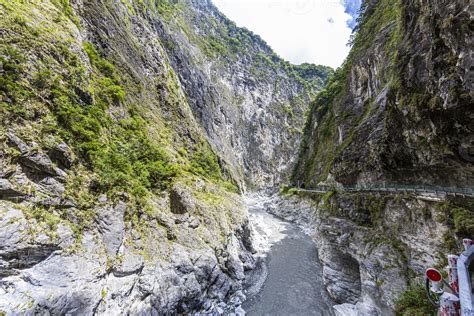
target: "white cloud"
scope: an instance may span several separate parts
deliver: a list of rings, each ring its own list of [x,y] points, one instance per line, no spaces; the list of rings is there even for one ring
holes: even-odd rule
[[[340,0],[213,0],[214,4],[229,18],[242,27],[246,27],[263,38],[279,55],[293,63],[298,64],[305,62],[327,65],[335,68],[341,65],[350,50],[346,45],[352,32],[347,23],[352,17],[345,13],[345,9]]]

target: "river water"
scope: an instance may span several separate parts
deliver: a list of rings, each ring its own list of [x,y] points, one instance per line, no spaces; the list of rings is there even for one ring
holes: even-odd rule
[[[304,233],[300,228],[293,224],[281,220],[265,212],[264,204],[270,200],[260,196],[252,196],[247,198],[251,221],[255,235],[256,247],[258,251],[259,263],[257,267],[248,278],[247,301],[242,305],[248,316],[257,315],[333,315],[332,308],[333,303],[324,289],[322,278],[322,267],[318,261],[316,246],[309,236]]]

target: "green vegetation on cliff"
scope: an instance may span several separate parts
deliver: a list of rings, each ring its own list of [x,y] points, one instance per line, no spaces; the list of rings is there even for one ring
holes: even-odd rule
[[[140,88],[125,70],[116,66],[114,58],[106,58],[93,43],[82,41],[78,32],[78,20],[67,0],[53,1],[38,0],[30,2],[0,0],[0,28],[5,31],[0,39],[0,108],[1,134],[11,131],[27,143],[35,143],[39,152],[46,152],[63,141],[70,146],[78,158],[68,173],[65,196],[72,198],[78,208],[76,213],[59,212],[64,218],[82,221],[81,229],[89,224],[94,215],[90,213],[98,194],[104,193],[114,199],[126,195],[132,208],[144,208],[149,198],[169,188],[173,181],[182,177],[204,178],[232,191],[237,189],[225,179],[219,161],[207,142],[196,130],[189,132],[193,139],[178,135],[171,124],[182,124],[191,118],[185,118],[178,112],[187,105],[172,69],[162,78],[163,102],[176,117],[169,118],[167,123],[158,115],[150,115],[151,101],[137,99],[137,92]],[[33,212],[38,220],[51,221],[51,211],[35,206]],[[11,163],[15,163],[21,154],[5,144]],[[192,126],[191,120],[185,124]]]
[[[372,112],[376,110],[372,105],[370,101],[365,103],[362,111],[350,108],[341,112],[341,106],[347,99],[350,75],[353,65],[362,58],[373,42],[376,35],[393,22],[396,25],[386,46],[386,51],[395,54],[399,38],[399,22],[401,9],[400,2],[384,0],[376,6],[367,7],[367,1],[362,7],[358,25],[351,41],[352,48],[345,62],[329,79],[327,83],[311,104],[311,112],[306,123],[303,139],[299,155],[298,164],[295,169],[295,177],[305,179],[307,183],[312,183],[326,180],[334,164],[337,157],[341,155],[344,149],[353,142],[357,128],[362,125]],[[347,123],[351,126],[343,141],[339,141],[338,127]],[[384,78],[380,79],[384,81],[391,80],[389,75],[395,65],[391,64],[384,71]],[[313,131],[315,121],[319,127]]]
[[[330,67],[309,64],[293,65],[279,57],[264,40],[246,28],[241,28],[227,18],[209,1],[163,1],[153,2],[159,7],[156,11],[157,31],[169,58],[171,66],[179,70],[179,78],[188,98],[190,106],[196,119],[205,128],[213,148],[218,153],[221,164],[226,165],[235,179],[250,186],[271,186],[273,182],[279,182],[289,177],[294,161],[293,156],[299,145],[302,130],[308,110],[308,104],[333,72]],[[140,13],[140,6],[132,1],[135,12]],[[146,12],[152,11],[152,3],[144,1],[149,7]],[[253,135],[260,135],[263,142],[258,141]],[[247,144],[256,141],[255,146]]]
[[[458,205],[452,201],[447,201],[438,205],[438,212],[436,220],[446,225],[450,228],[449,232],[445,234],[444,239],[445,246],[448,251],[457,252],[461,249],[461,244],[459,241],[467,237],[474,236],[474,213],[469,209],[472,209],[472,202],[465,205]]]
[[[469,93],[469,85],[464,77],[467,70],[463,57],[466,49],[464,40],[469,32],[469,19],[465,7],[460,2],[445,12],[437,11],[433,2],[426,6],[414,2],[388,1],[384,0],[375,2],[366,1],[351,43],[352,49],[347,59],[312,103],[311,110],[306,126],[297,167],[294,173],[294,180],[304,180],[306,184],[313,185],[330,178],[345,184],[355,184],[361,175],[395,183],[464,186],[468,185],[474,171],[459,149],[470,141],[470,130],[467,115],[472,98]]]
[[[436,311],[428,299],[424,285],[420,284],[415,284],[410,287],[408,291],[404,292],[399,299],[396,304],[395,315],[400,316],[424,316],[435,315]]]
[[[271,50],[261,37],[246,28],[240,28],[232,21],[223,16],[220,12],[207,17],[207,20],[201,20],[196,12],[194,12],[180,1],[175,2],[166,0],[161,0],[156,2],[155,6],[158,12],[168,23],[181,29],[186,35],[189,41],[198,47],[206,58],[214,60],[221,60],[226,59],[232,62],[236,61],[239,57],[246,55],[251,58],[252,62],[256,67],[256,72],[262,72],[262,80],[272,72],[277,72],[282,69],[289,76],[297,80],[307,88],[309,93],[314,90],[318,90],[321,86],[333,72],[332,68],[326,66],[309,64],[293,65],[284,60]],[[209,34],[203,35],[189,28],[189,21],[200,24],[207,24],[202,28],[207,30]],[[172,50],[176,48],[176,44],[170,38],[167,42],[166,48]]]

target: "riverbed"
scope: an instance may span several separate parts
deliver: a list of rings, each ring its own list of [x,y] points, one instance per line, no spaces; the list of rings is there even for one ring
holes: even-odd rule
[[[322,267],[318,260],[316,246],[309,236],[294,224],[286,222],[265,212],[265,203],[272,203],[269,199],[263,196],[254,195],[247,198],[252,226],[255,234],[255,245],[258,251],[257,255],[259,262],[256,268],[248,278],[247,294],[247,300],[242,306],[248,315],[333,315],[332,309],[333,303],[324,289],[322,277]]]

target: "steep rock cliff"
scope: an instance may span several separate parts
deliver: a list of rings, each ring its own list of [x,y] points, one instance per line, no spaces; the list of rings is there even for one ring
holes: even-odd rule
[[[326,288],[331,296],[340,304],[353,304],[360,315],[392,315],[396,309],[402,315],[429,314],[433,312],[420,285],[425,269],[431,266],[441,267],[447,262],[446,253],[458,251],[463,237],[474,235],[474,227],[470,210],[474,204],[473,199],[441,199],[426,195],[406,194],[402,195],[361,193],[357,194],[333,191],[326,194],[309,193],[289,194],[283,195],[267,205],[267,210],[272,213],[301,225],[310,232],[317,246],[319,259],[323,265],[323,277]],[[416,291],[417,299],[413,306],[404,306],[398,303],[401,296],[407,291]]]
[[[324,268],[324,280],[330,294],[341,303],[357,304],[340,306],[347,313],[350,309],[363,315],[385,315],[395,313],[408,315],[433,313],[419,283],[425,267],[446,264],[446,253],[459,251],[461,239],[474,236],[474,205],[471,198],[430,195],[347,192],[340,185],[366,184],[371,185],[420,185],[470,187],[474,184],[473,143],[473,46],[473,9],[471,1],[393,1],[364,1],[361,17],[352,41],[353,46],[348,58],[313,102],[305,130],[299,159],[293,177],[293,182],[302,181],[307,188],[323,183],[333,185],[333,191],[323,194],[285,198],[275,206],[269,206],[270,211],[305,225],[312,230]],[[405,291],[409,291],[411,299],[403,301]]]
[[[272,187],[288,180],[295,163],[309,103],[325,82],[332,70],[328,67],[305,64],[298,66],[292,65],[278,57],[262,39],[248,30],[238,27],[219,12],[210,1],[186,0],[162,4],[154,24],[164,43],[172,64],[186,92],[191,107],[196,118],[204,128],[211,144],[239,182],[254,188]]]
[[[0,311],[15,314],[118,314],[165,313],[206,311],[219,312],[236,310],[244,298],[241,290],[245,271],[254,265],[246,209],[237,193],[238,188],[211,148],[188,103],[186,95],[163,47],[163,41],[156,31],[152,14],[158,10],[154,2],[136,1],[137,5],[124,1],[1,1],[0,6],[0,272]]]
[[[310,117],[307,123],[300,157],[293,180],[303,180],[309,185],[314,185],[322,181],[335,181],[345,184],[367,183],[371,184],[390,183],[399,184],[457,186],[469,186],[474,183],[473,168],[473,113],[472,108],[474,94],[472,72],[473,62],[473,7],[469,1],[380,1],[365,1],[350,55],[344,64],[312,105]]]

